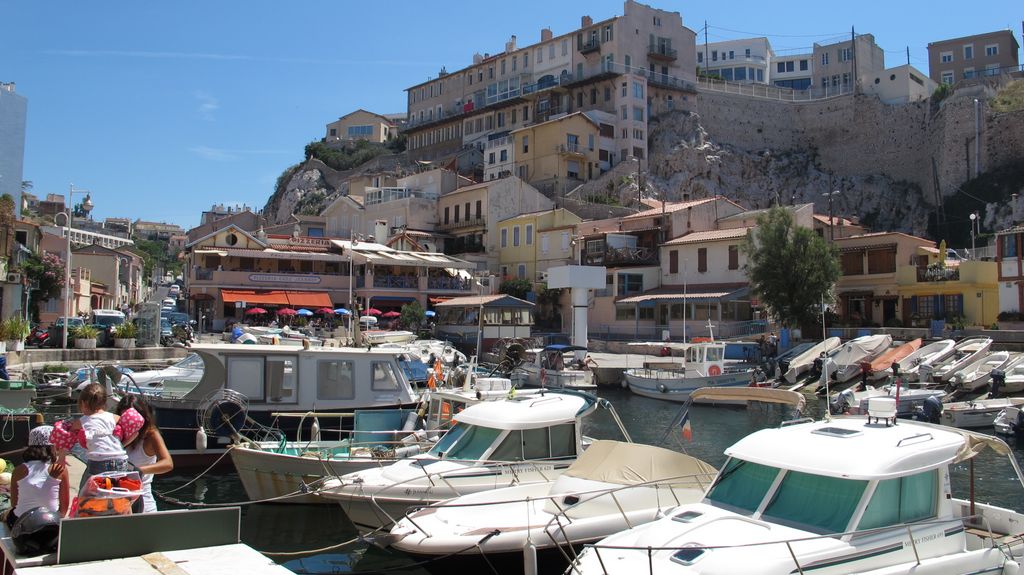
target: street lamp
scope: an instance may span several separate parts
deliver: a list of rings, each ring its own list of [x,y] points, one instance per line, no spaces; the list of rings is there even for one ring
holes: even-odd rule
[[[980,221],[978,212],[975,211],[971,213],[969,217],[971,222],[971,259],[976,259],[976,238],[980,233]]]
[[[834,241],[834,225],[833,206],[833,202],[834,196],[842,193],[838,190],[835,190],[831,192],[826,192],[821,195],[826,196],[828,200],[829,212],[829,221],[830,241]]]
[[[71,262],[72,256],[71,252],[72,248],[71,235],[73,223],[73,208],[72,201],[74,194],[86,194],[81,207],[87,216],[94,206],[91,200],[91,193],[86,190],[76,190],[73,184],[69,184],[69,188],[65,210],[56,214],[65,216],[66,255],[64,312],[62,336],[62,349],[67,349],[68,327],[70,314],[72,290],[71,283],[71,273],[72,269]]]

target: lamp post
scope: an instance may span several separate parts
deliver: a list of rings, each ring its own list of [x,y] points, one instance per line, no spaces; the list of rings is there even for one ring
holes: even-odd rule
[[[67,349],[68,328],[71,305],[71,275],[72,267],[71,262],[72,256],[71,252],[72,248],[71,235],[74,211],[72,201],[74,194],[85,194],[82,207],[87,216],[94,206],[91,200],[91,193],[86,190],[76,190],[73,184],[69,184],[69,189],[64,212],[57,214],[65,216],[66,255],[65,268],[65,294],[62,339],[62,349]]]
[[[834,196],[841,193],[838,189],[833,191],[821,194],[826,197],[827,197],[828,201],[829,211],[829,223],[830,241],[834,241],[834,225],[833,206],[833,202]]]
[[[971,222],[971,250],[970,259],[976,259],[976,238],[980,231],[980,222],[978,212],[975,211],[971,213],[969,217]]]

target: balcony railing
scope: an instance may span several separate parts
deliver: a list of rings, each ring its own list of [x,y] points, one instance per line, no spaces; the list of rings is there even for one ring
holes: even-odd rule
[[[448,231],[473,227],[486,226],[486,219],[483,215],[478,217],[470,218],[457,221],[452,221],[438,224],[438,229],[442,231]]]
[[[557,147],[557,151],[561,153],[572,154],[583,154],[583,153],[578,143],[567,143],[565,144],[559,144]]]
[[[658,255],[656,251],[645,247],[632,247],[630,248],[610,248],[602,252],[584,252],[583,259],[586,265],[652,265],[658,263]]]
[[[583,43],[579,49],[580,54],[586,54],[600,50],[601,42],[597,37],[593,37]]]
[[[673,61],[677,59],[677,50],[671,48],[663,45],[652,44],[649,45],[648,52],[648,57],[654,59],[669,61]]]
[[[471,282],[467,279],[454,277],[428,277],[428,289],[435,290],[442,290],[465,291],[469,290],[471,286]]]
[[[510,136],[505,136],[487,141],[485,147],[486,149],[490,149],[503,146],[510,145],[513,143],[513,138]]]
[[[377,288],[400,289],[418,289],[418,278],[414,276],[374,275],[373,280],[373,287]]]
[[[922,268],[918,267],[916,273],[918,282],[932,282],[959,281],[960,277],[960,272],[959,268],[953,267],[940,268],[934,267]]]

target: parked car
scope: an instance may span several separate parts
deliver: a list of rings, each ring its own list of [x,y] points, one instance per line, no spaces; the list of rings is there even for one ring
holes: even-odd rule
[[[118,310],[110,309],[94,309],[92,312],[92,323],[100,332],[97,341],[97,346],[109,346],[113,344],[113,331],[115,327],[125,322],[126,318],[124,313]]]
[[[173,298],[168,297],[162,300],[162,305],[165,306],[176,307],[177,301]]]
[[[181,290],[180,286],[176,284],[172,284],[169,289],[169,295],[176,297],[181,294],[180,293],[180,289]]]
[[[172,326],[177,325],[181,325],[189,323],[189,317],[187,313],[174,311],[169,313],[165,316],[169,319]]]
[[[49,336],[42,346],[47,347],[52,347],[61,348],[61,339],[63,334],[64,318],[60,317],[48,328]],[[78,327],[84,326],[85,322],[82,318],[76,317],[70,317],[68,323],[69,332],[67,335],[69,344],[72,339],[70,331]]]

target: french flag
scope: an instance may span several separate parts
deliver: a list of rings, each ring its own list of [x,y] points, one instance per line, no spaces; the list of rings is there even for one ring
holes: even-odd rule
[[[688,410],[684,413],[681,424],[681,432],[683,437],[688,441],[692,441],[692,430],[689,419],[689,415]]]

